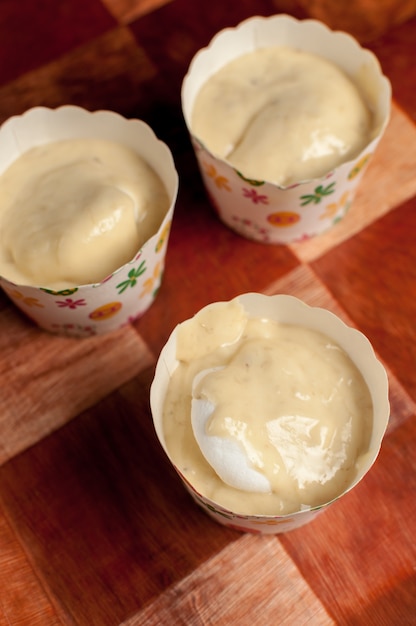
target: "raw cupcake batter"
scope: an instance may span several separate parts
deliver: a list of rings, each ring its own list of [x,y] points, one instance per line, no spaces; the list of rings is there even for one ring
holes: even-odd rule
[[[287,47],[276,46],[257,50],[236,58],[210,77],[195,98],[191,122],[192,131],[215,156],[225,159],[246,177],[261,180],[266,180],[284,186],[325,175],[338,165],[357,156],[372,138],[372,116],[355,85],[337,66],[318,56]]]
[[[62,289],[101,281],[122,265],[132,259],[142,246],[157,230],[169,207],[168,195],[162,182],[150,166],[132,150],[116,142],[97,139],[73,139],[46,144],[32,149],[16,160],[0,178],[0,274],[11,281],[20,284]]]
[[[195,317],[179,326],[177,340],[177,357],[179,364],[172,376],[164,406],[163,429],[166,445],[173,462],[197,491],[232,511],[243,514],[286,514],[325,503],[342,493],[355,477],[359,457],[367,451],[372,425],[372,403],[369,391],[361,375],[346,353],[328,337],[307,328],[279,324],[271,320],[247,317],[242,306],[235,300],[206,307]],[[260,482],[242,472],[236,455],[223,444],[233,441],[253,471],[264,479]],[[197,432],[198,422],[207,405],[211,410],[203,431]]]

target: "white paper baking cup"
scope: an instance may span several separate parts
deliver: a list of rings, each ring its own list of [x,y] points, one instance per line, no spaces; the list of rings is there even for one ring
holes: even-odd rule
[[[253,17],[232,28],[221,31],[213,38],[209,45],[194,56],[183,82],[181,93],[183,114],[191,138],[206,191],[221,220],[236,232],[250,239],[271,244],[287,243],[308,239],[329,229],[343,217],[352,203],[357,187],[384,132],[390,116],[391,88],[389,81],[382,73],[378,60],[370,50],[363,49],[354,38],[345,33],[331,30],[321,22],[314,20],[299,20],[287,15],[277,15],[270,17]],[[373,138],[357,157],[337,167],[320,178],[308,180],[284,187],[262,180],[249,179],[224,160],[214,156],[192,132],[191,117],[195,99],[200,89],[209,77],[230,61],[244,54],[260,48],[276,45],[288,46],[316,54],[333,62],[346,72],[359,87],[363,96],[373,111],[375,119]]]
[[[99,283],[78,286],[60,291],[53,291],[41,285],[37,287],[15,284],[0,275],[0,285],[14,303],[40,327],[54,333],[77,337],[96,335],[115,330],[136,319],[145,313],[154,300],[162,279],[167,245],[178,189],[178,178],[171,152],[165,144],[157,138],[152,129],[141,120],[127,119],[116,113],[109,111],[90,112],[79,107],[67,105],[56,109],[36,107],[27,111],[23,115],[10,118],[0,127],[0,175],[22,154],[33,147],[55,141],[73,138],[99,138],[118,142],[135,150],[155,171],[165,185],[170,201],[170,206],[157,232],[145,242],[130,261]]]
[[[229,527],[248,532],[275,534],[289,531],[308,523],[331,504],[347,493],[362,480],[377,458],[388,423],[390,412],[388,393],[388,381],[385,369],[377,358],[369,341],[361,332],[348,326],[339,318],[328,310],[309,306],[293,296],[283,295],[268,296],[254,293],[240,295],[237,300],[243,305],[249,317],[265,317],[279,322],[302,326],[324,333],[344,349],[360,371],[370,391],[373,404],[373,425],[368,452],[360,458],[356,477],[346,489],[331,501],[310,509],[287,515],[243,515],[227,509],[197,491],[174,464],[165,443],[162,419],[164,402],[171,376],[177,367],[176,350],[177,326],[173,331],[161,352],[156,367],[150,393],[150,404],[156,433],[162,447],[187,489],[198,505],[216,521]]]

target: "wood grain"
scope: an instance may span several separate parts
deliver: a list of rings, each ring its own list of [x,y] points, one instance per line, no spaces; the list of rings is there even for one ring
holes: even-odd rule
[[[0,465],[52,432],[130,379],[153,362],[153,357],[140,337],[129,327],[101,337],[82,340],[76,340],[49,335],[39,330],[28,320],[9,307],[0,313],[0,325],[9,332],[0,334],[0,373],[3,391],[0,395]]]
[[[137,19],[145,14],[156,10],[171,0],[103,0],[103,3],[114,17],[116,17],[119,22],[123,24],[127,24]]]
[[[347,3],[339,3],[328,0],[298,0],[313,18],[326,22],[333,30],[344,30],[357,37],[360,41],[367,42],[379,37],[389,29],[408,20],[416,14],[416,0],[404,0],[400,3],[396,0],[351,0]]]
[[[193,0],[73,0],[15,3],[5,0],[0,10],[0,122],[35,105],[77,104],[90,109],[106,108],[146,120],[172,150],[181,183],[168,249],[164,281],[155,302],[141,320],[111,335],[78,341],[56,337],[39,330],[2,295],[0,299],[0,626],[125,626],[170,624],[251,626],[258,624],[364,626],[411,626],[416,623],[416,464],[414,452],[416,444],[416,254],[414,245],[416,222],[416,108],[415,73],[416,23],[413,0],[354,1],[341,13],[337,2],[281,0],[197,3]],[[387,371],[390,385],[391,419],[378,459],[360,484],[307,526],[278,537],[245,535],[217,524],[195,505],[162,451],[152,426],[148,393],[158,353],[175,325],[208,303],[249,291],[294,294],[312,305],[326,307],[366,334]],[[206,196],[181,112],[180,86],[193,54],[219,30],[255,14],[268,15],[282,11],[301,17],[317,17],[366,39],[393,85],[392,118],[347,217],[324,236],[292,246],[268,246],[244,240],[220,223]]]
[[[412,199],[388,214],[334,250],[329,255],[322,257],[313,263],[313,268],[356,323],[371,340],[376,350],[389,365],[410,394],[414,399],[416,392],[416,373],[414,366],[416,359],[416,331],[413,321],[416,317],[416,301],[414,295],[416,280],[416,252],[414,244],[414,229],[416,225],[416,199]]]
[[[359,328],[349,316],[325,285],[309,266],[301,265],[269,285],[265,292],[269,295],[280,293],[293,295],[299,298],[311,306],[321,307],[330,310],[344,321],[349,326]],[[391,409],[388,432],[392,431],[404,421],[416,414],[416,403],[390,369],[387,362],[377,355],[380,361],[382,361],[387,373],[389,381],[389,398]]]
[[[389,78],[392,84],[394,97],[410,118],[415,122],[416,120],[416,93],[413,87],[416,77],[416,67],[413,61],[414,45],[414,18],[397,27],[390,29],[381,37],[371,43],[369,47],[376,55],[380,62],[384,72]]]
[[[156,626],[157,624],[172,623],[185,626],[197,626],[209,623],[218,624],[236,624],[249,623],[255,626],[261,626],[265,624],[276,624],[287,626],[293,624],[309,624],[313,626],[329,626],[335,624],[317,598],[309,588],[280,543],[274,538],[262,538],[249,536],[244,537],[230,544],[196,571],[168,590],[145,608],[129,619],[123,622],[123,626]],[[217,579],[221,579],[221,587],[217,583]]]
[[[0,86],[0,123],[11,116],[20,114],[29,108],[40,105],[54,108],[63,104],[69,103],[84,107],[89,110],[104,109],[115,110],[125,115],[133,114],[137,117],[141,117],[139,110],[135,111],[138,102],[145,92],[148,81],[154,77],[157,71],[142,49],[137,46],[130,30],[121,26],[107,32],[69,51],[57,60],[53,59],[46,65],[35,68],[12,81]]]
[[[149,414],[148,395],[152,370],[145,370],[133,380],[44,440],[0,469],[0,501],[13,520],[13,526],[19,539],[35,560],[37,574],[51,597],[58,598],[61,607],[77,624],[88,625],[95,623],[105,626],[118,623],[138,605],[142,606],[168,587],[187,575],[239,534],[227,529],[218,529],[193,503],[165,458],[156,440]]]
[[[0,510],[0,568],[2,581],[0,599],[0,626],[8,626],[12,624],[33,624],[33,626],[62,626],[65,622],[59,618],[51,601],[41,584],[37,575],[32,568],[27,556],[19,543],[2,510]]]
[[[53,0],[42,0],[42,7],[32,6],[30,2],[16,3],[12,0],[3,0],[0,15],[0,29],[2,45],[0,53],[0,84],[8,82],[33,69],[52,61],[68,51],[92,39],[115,25],[114,19],[99,0],[91,0],[85,4],[82,0],[71,0],[71,2],[57,3]]]
[[[384,442],[379,459],[371,471],[356,488],[326,511],[316,523],[283,536],[282,542],[310,583],[314,591],[320,599],[324,599],[324,606],[337,606],[337,623],[346,624],[355,623],[387,626],[392,623],[386,614],[383,601],[379,606],[379,599],[394,586],[396,592],[394,624],[414,624],[414,601],[409,603],[409,588],[414,577],[416,550],[414,539],[414,522],[416,510],[416,483],[415,460],[412,450],[415,444],[416,432],[416,420],[412,419],[404,423],[400,429],[396,429]],[[406,490],[400,487],[406,475]],[[328,574],[322,575],[323,568]]]

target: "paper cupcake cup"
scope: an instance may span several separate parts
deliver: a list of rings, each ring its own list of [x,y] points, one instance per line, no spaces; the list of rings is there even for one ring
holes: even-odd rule
[[[155,430],[160,443],[184,485],[198,505],[216,521],[223,525],[245,532],[276,534],[286,532],[302,526],[312,520],[329,506],[356,486],[371,468],[377,457],[388,423],[390,412],[388,393],[388,381],[385,369],[377,358],[369,341],[361,332],[348,326],[339,318],[328,310],[309,306],[293,296],[283,295],[268,296],[255,293],[247,293],[238,297],[248,316],[268,318],[275,321],[309,328],[325,334],[341,346],[355,364],[362,375],[369,389],[373,405],[373,424],[368,451],[357,461],[357,472],[355,478],[347,488],[335,498],[321,505],[286,515],[244,515],[225,508],[197,491],[177,467],[171,457],[164,438],[162,417],[165,398],[171,377],[178,364],[176,357],[177,327],[173,330],[158,359],[150,392],[150,404]]]
[[[22,115],[13,117],[4,123],[0,129],[0,174],[6,170],[19,156],[31,148],[39,145],[70,138],[97,138],[115,141],[135,150],[156,172],[164,184],[170,200],[169,208],[157,232],[145,242],[132,259],[99,283],[82,285],[56,292],[43,286],[34,287],[13,283],[0,275],[0,285],[13,302],[40,327],[50,332],[76,337],[83,337],[102,334],[119,328],[143,315],[154,301],[162,279],[166,251],[178,188],[178,177],[170,150],[143,121],[134,119],[129,120],[116,113],[109,111],[90,112],[75,106],[64,106],[57,109],[38,107],[31,109]]]
[[[263,243],[278,244],[304,240],[328,230],[344,216],[352,203],[357,187],[384,132],[390,116],[391,88],[389,81],[382,73],[378,60],[373,53],[363,48],[348,34],[331,30],[317,20],[298,20],[286,14],[269,17],[253,17],[241,23],[235,28],[229,28],[219,32],[206,48],[199,51],[193,59],[182,85],[182,109],[207,193],[221,220],[233,230],[246,237]],[[233,59],[257,49],[276,45],[287,46],[318,55],[331,61],[344,71],[355,83],[374,114],[374,131],[371,140],[357,157],[337,167],[320,178],[307,180],[285,187],[261,179],[255,180],[248,178],[224,160],[213,155],[192,132],[191,117],[195,99],[200,89],[210,76]]]

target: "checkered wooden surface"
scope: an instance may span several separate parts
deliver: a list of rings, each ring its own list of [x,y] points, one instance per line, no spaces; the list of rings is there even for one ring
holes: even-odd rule
[[[103,108],[146,120],[173,151],[180,178],[180,188],[162,288],[150,311],[135,325],[101,338],[75,340],[50,336],[34,327],[4,296],[0,295],[0,626],[229,625],[416,625],[416,348],[416,179],[415,2],[351,2],[342,17],[335,2],[271,0],[199,3],[194,0],[46,0],[40,2],[4,0],[0,6],[0,122],[35,105],[56,106],[70,102],[92,110]],[[306,527],[277,537],[246,535],[218,526],[194,505],[182,487],[155,439],[147,399],[157,356],[174,326],[209,302],[229,298],[247,291],[294,294],[311,304],[328,307],[368,336],[389,374],[392,411],[389,429],[376,465],[358,487]],[[255,14],[269,15],[283,10],[300,17],[314,16],[357,35],[377,54],[393,86],[393,108],[390,124],[347,217],[325,236],[291,246],[264,246],[241,238],[219,223],[205,195],[180,110],[180,83],[194,53],[220,29]]]

